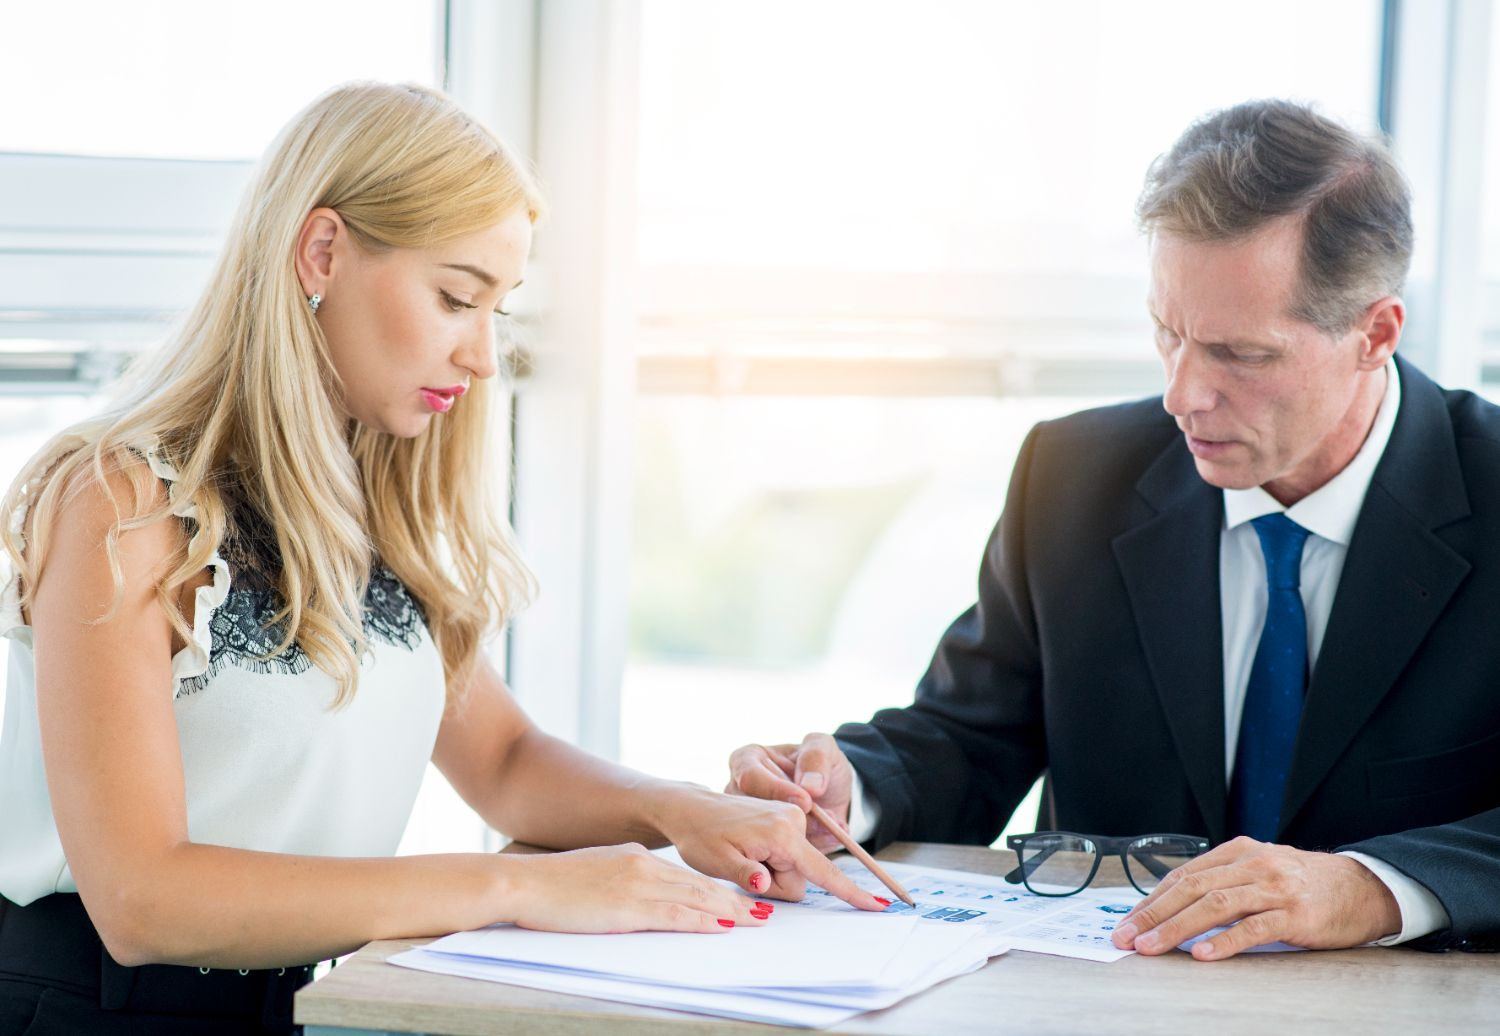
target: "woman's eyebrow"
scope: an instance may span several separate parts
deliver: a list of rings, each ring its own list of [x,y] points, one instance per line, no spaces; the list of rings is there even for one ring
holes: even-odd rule
[[[469,273],[479,279],[489,288],[494,288],[499,284],[498,279],[478,267],[467,264],[439,263],[439,266]]]

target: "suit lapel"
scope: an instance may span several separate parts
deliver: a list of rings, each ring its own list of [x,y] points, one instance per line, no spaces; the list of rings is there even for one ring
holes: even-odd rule
[[[1469,571],[1470,564],[1438,536],[1434,530],[1469,516],[1468,503],[1449,416],[1438,386],[1403,361],[1398,361],[1402,399],[1391,439],[1373,477],[1353,534],[1307,697],[1282,812],[1282,829],[1287,827],[1394,684]]]
[[[1222,493],[1201,479],[1180,437],[1176,437],[1136,486],[1140,501],[1134,525],[1111,542],[1127,590],[1146,659],[1189,784],[1209,829],[1204,833],[1213,841],[1222,841],[1225,826],[1224,699],[1221,603],[1219,584],[1219,543],[1222,524]]]

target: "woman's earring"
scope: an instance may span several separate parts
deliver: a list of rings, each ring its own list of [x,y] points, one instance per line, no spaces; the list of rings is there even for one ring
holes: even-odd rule
[[[306,299],[313,313],[316,314],[322,300],[321,295],[316,293]]]

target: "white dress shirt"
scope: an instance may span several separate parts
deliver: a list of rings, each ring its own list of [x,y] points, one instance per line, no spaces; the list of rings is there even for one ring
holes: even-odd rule
[[[1266,566],[1252,519],[1281,511],[1309,532],[1301,558],[1300,589],[1307,621],[1309,672],[1315,666],[1349,544],[1372,477],[1389,440],[1400,404],[1399,377],[1393,360],[1386,363],[1386,392],[1366,440],[1352,461],[1329,482],[1287,509],[1262,488],[1224,491],[1225,522],[1220,539],[1220,584],[1224,648],[1226,777],[1232,776],[1240,723],[1250,673],[1264,623],[1267,604]],[[1344,852],[1374,873],[1389,888],[1398,903],[1402,921],[1401,932],[1377,941],[1381,946],[1407,941],[1449,926],[1448,914],[1429,889],[1385,862],[1357,852]],[[856,773],[850,810],[850,831],[857,840],[864,841],[874,833],[879,817],[879,804],[865,792]]]

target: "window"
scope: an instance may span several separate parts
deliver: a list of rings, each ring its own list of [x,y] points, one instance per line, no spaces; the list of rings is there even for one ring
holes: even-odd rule
[[[1500,17],[1492,12],[1488,55],[1488,93],[1484,109],[1489,130],[1483,145],[1481,243],[1479,310],[1483,380],[1491,398],[1500,398],[1500,178],[1500,113]]]
[[[7,4],[0,36],[0,89],[9,99],[31,98],[31,103],[9,103],[1,146],[3,150],[120,157],[243,160],[256,158],[291,115],[333,84],[357,78],[435,82],[441,60],[441,4],[417,0],[324,0],[314,5],[287,0],[210,4],[179,0],[119,5],[99,0],[57,0],[47,4]]]
[[[130,5],[76,1],[53,4],[8,5],[0,19],[0,91],[28,102],[9,104],[0,134],[0,368],[11,382],[82,391],[111,379],[127,355],[158,337],[198,291],[254,161],[283,123],[324,89],[353,77],[435,81],[441,66],[441,5],[429,0],[362,4],[347,0],[309,6],[282,0],[260,4],[196,4],[180,0]]]
[[[727,754],[742,742],[792,740],[909,700],[943,628],[972,602],[981,551],[1000,510],[1020,439],[1036,420],[1160,389],[1144,308],[1146,251],[1133,223],[1133,205],[1148,163],[1205,111],[1266,94],[1306,99],[1366,130],[1375,126],[1382,5],[1362,0],[1308,6],[1282,0],[1245,12],[1203,4],[711,3],[651,0],[641,19],[636,446],[629,652],[622,695],[621,750],[625,763],[722,787]],[[1018,809],[1015,825],[1029,828],[1036,805]]]

